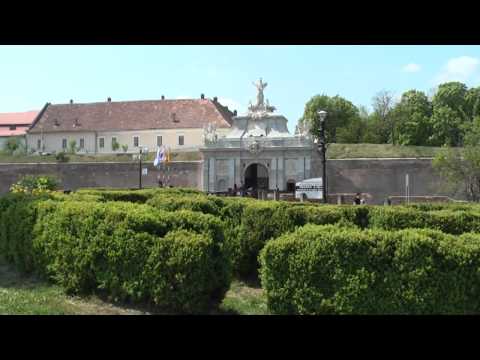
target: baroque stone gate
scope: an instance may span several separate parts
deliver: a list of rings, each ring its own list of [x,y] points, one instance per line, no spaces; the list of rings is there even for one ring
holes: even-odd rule
[[[203,168],[203,191],[212,192],[226,191],[230,188],[244,186],[248,188],[271,190],[275,189],[284,190],[296,182],[311,177],[311,164],[314,147],[313,142],[307,130],[294,136],[289,133],[287,126],[287,120],[284,116],[274,114],[276,108],[270,105],[268,100],[264,101],[263,91],[267,85],[260,79],[255,85],[257,89],[257,101],[255,105],[250,104],[247,115],[234,117],[231,130],[225,137],[218,138],[214,126],[209,126],[205,128],[204,140],[205,144],[200,150],[203,154],[204,161]]]

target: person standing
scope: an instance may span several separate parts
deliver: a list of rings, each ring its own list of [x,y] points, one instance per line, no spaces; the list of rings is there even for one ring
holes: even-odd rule
[[[357,193],[354,199],[354,200],[353,204],[355,205],[359,205],[361,204],[360,193]]]

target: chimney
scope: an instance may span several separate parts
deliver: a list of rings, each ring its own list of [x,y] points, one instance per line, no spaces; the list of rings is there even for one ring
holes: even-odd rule
[[[70,99],[70,104],[73,104],[73,99]]]
[[[237,110],[234,110],[233,112],[233,116],[237,116]]]
[[[219,98],[215,97],[213,98],[213,102],[217,103],[218,99]]]
[[[202,92],[201,97],[201,99],[204,100],[205,96]]]
[[[163,94],[161,97],[161,100],[165,100],[165,96]]]
[[[108,97],[107,101],[110,102],[111,102],[111,97]]]

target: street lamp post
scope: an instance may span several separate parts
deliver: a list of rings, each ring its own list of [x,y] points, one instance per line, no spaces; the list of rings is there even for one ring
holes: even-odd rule
[[[326,151],[325,128],[325,119],[327,115],[326,111],[321,110],[317,112],[320,120],[320,128],[319,147],[321,151],[322,161],[322,191],[323,203],[327,203],[327,190],[326,167]]]
[[[142,147],[140,147],[139,152],[139,189],[142,189],[142,149],[143,151]]]
[[[144,152],[148,154],[148,148],[139,147],[139,189],[142,189],[142,155]]]

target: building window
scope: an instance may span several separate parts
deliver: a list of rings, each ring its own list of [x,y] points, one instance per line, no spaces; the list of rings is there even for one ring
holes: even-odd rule
[[[99,138],[99,148],[103,149],[105,145],[105,140],[102,136],[102,138]]]
[[[80,138],[80,143],[79,145],[80,149],[84,149],[85,145],[85,143],[84,138]]]
[[[62,139],[62,149],[67,149],[67,139]]]
[[[37,150],[40,150],[41,148],[41,141],[39,138],[37,141]]]
[[[10,125],[9,130],[16,130],[16,125]]]
[[[111,146],[113,151],[114,149],[114,151],[118,149],[116,143],[117,145],[117,139],[116,137],[112,137],[112,139]]]
[[[133,145],[134,147],[138,147],[139,145],[139,138],[138,136],[134,136],[133,139]]]
[[[183,135],[179,135],[178,138],[178,145],[184,145],[184,137]]]
[[[162,146],[162,136],[157,136],[157,146]]]

